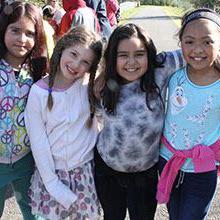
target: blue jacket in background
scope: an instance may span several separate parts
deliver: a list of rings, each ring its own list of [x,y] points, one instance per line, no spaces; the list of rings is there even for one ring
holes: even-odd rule
[[[110,36],[112,32],[112,29],[108,20],[107,15],[106,6],[104,0],[85,0],[87,6],[93,9],[96,13],[101,29],[102,35],[108,39]]]

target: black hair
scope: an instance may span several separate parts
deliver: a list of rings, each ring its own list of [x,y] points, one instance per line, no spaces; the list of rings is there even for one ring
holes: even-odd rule
[[[52,6],[47,5],[42,8],[43,14],[43,16],[49,18],[53,18],[54,14],[54,10],[53,10]]]
[[[213,10],[209,8],[199,8],[187,12],[184,14],[181,20],[181,27],[178,33],[177,34],[179,38],[180,43],[181,42],[184,31],[188,23],[197,19],[207,19],[215,23],[220,33],[220,17],[218,13]],[[218,56],[214,63],[214,67],[219,71],[220,71],[220,57],[218,54]]]
[[[45,35],[43,27],[43,22],[42,17],[40,11],[38,7],[30,3],[26,3],[19,1],[15,1],[9,5],[6,5],[0,14],[0,59],[4,58],[7,51],[4,38],[5,38],[5,34],[8,26],[9,25],[16,22],[24,16],[30,19],[34,23],[35,27],[35,44],[31,52],[27,56],[25,61],[31,69],[31,73],[34,81],[35,82],[41,78],[41,76],[45,74],[46,70],[47,58],[44,56],[46,51],[46,42]]]
[[[219,14],[217,14],[214,10],[207,8],[200,8],[196,9],[186,12],[183,16],[181,20],[181,27],[178,33],[179,39],[181,41],[183,33],[187,24],[192,21],[197,19],[201,19],[202,18],[210,20],[214,22],[219,26],[220,26],[220,18]]]
[[[116,107],[120,93],[120,86],[123,80],[121,76],[117,72],[116,68],[117,62],[117,54],[118,46],[121,41],[125,39],[129,39],[133,37],[136,37],[142,41],[147,51],[148,64],[146,73],[141,77],[140,82],[140,87],[142,91],[146,93],[146,104],[148,108],[152,111],[150,104],[150,97],[155,97],[153,98],[159,97],[162,103],[162,99],[159,88],[155,81],[155,68],[162,67],[162,63],[158,62],[156,56],[157,58],[157,51],[155,46],[152,40],[141,27],[131,23],[131,24],[122,25],[117,27],[114,31],[110,37],[107,47],[104,54],[104,63],[105,67],[103,70],[104,79],[105,83],[102,93],[103,100],[103,104],[105,109],[108,113],[115,114],[116,112]],[[112,87],[113,85],[114,89]]]

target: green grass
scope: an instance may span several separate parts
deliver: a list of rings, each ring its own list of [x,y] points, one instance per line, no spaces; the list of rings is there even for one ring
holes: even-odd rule
[[[121,16],[121,20],[119,24],[122,24],[126,22],[126,20],[134,16],[141,10],[145,7],[148,7],[146,6],[141,6],[137,7],[128,9],[123,12],[122,12]]]
[[[165,11],[168,16],[173,17],[171,16],[176,16],[180,18],[178,19],[173,19],[173,20],[179,28],[181,25],[181,18],[185,12],[184,9],[180,8],[167,6],[164,6],[162,7],[164,11]]]

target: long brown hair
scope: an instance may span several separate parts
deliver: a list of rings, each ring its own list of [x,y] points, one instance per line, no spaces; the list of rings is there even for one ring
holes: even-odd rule
[[[31,73],[34,80],[35,81],[36,81],[41,78],[41,76],[45,73],[46,69],[46,64],[47,60],[45,56],[46,46],[46,41],[43,26],[43,22],[42,17],[40,11],[38,7],[30,3],[26,3],[19,1],[15,1],[9,5],[6,5],[3,9],[0,15],[0,59],[4,58],[7,51],[7,49],[4,40],[5,35],[8,25],[9,25],[16,22],[24,16],[30,19],[34,23],[35,27],[35,44],[32,50],[28,55],[26,59],[26,61],[31,69]]]
[[[89,71],[89,72],[88,95],[90,107],[90,121],[91,123],[95,112],[95,98],[93,90],[94,82],[96,76],[96,72],[102,55],[102,44],[99,37],[94,33],[88,30],[84,27],[83,26],[79,26],[72,29],[59,40],[56,45],[50,61],[50,68],[48,96],[48,106],[49,110],[51,110],[53,106],[52,88],[53,88],[55,78],[57,73],[58,73],[60,62],[61,57],[64,50],[76,44],[88,45],[90,49],[94,52],[95,56]]]

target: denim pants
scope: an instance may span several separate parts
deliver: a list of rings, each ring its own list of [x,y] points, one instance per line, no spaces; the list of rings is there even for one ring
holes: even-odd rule
[[[21,210],[23,217],[24,220],[30,220],[35,219],[34,217],[31,213],[31,208],[29,205],[30,199],[28,196],[28,191],[30,184],[30,180],[33,172],[34,166],[34,161],[32,156],[30,153],[18,161],[12,164],[4,164],[0,163],[0,217],[2,216],[4,208],[5,200],[5,195],[7,188],[7,184],[11,184],[17,202]]]
[[[126,216],[126,212],[128,208],[130,220],[153,220],[156,210],[157,203],[156,198],[156,191],[158,176],[157,165],[154,166],[146,171],[141,172],[137,173],[124,173],[115,171],[106,165],[96,150],[95,151],[95,180],[97,192],[100,201],[104,212],[104,220],[124,220]]]
[[[206,216],[216,189],[217,181],[217,170],[201,173],[190,173],[179,171],[178,175],[174,183],[172,191],[170,196],[170,200],[167,206],[170,220],[200,220],[205,219]],[[159,164],[159,168],[160,172],[161,172],[167,161],[160,156]]]

